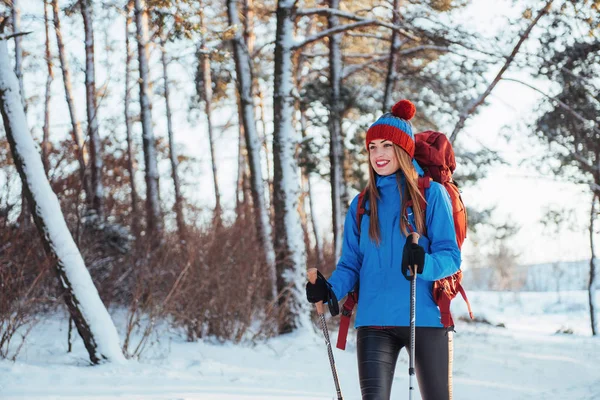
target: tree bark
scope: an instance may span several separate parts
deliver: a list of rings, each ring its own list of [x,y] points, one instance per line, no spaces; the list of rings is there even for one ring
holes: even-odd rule
[[[303,172],[303,187],[306,191],[306,196],[308,199],[310,218],[315,242],[315,252],[317,256],[318,268],[324,266],[324,258],[321,238],[318,229],[316,221],[316,215],[312,193],[311,181],[310,178],[311,172],[305,169]],[[300,106],[300,119],[302,138],[306,138],[307,125],[305,111]]]
[[[58,0],[52,0],[54,23],[57,40],[58,51],[61,67],[65,92],[65,96],[69,111],[72,128],[71,134],[75,145],[75,151],[79,164],[79,171],[82,184],[88,204],[93,197],[90,190],[89,178],[89,174],[86,167],[88,163],[88,155],[84,144],[82,128],[78,119],[75,105],[75,101],[72,93],[71,78],[71,73],[62,37],[58,4]]]
[[[140,232],[138,220],[139,213],[138,208],[139,197],[135,181],[135,160],[133,147],[132,126],[129,109],[131,98],[130,75],[132,56],[130,49],[130,35],[129,30],[132,20],[132,14],[134,6],[134,0],[129,0],[126,10],[125,39],[126,49],[125,72],[125,85],[124,108],[124,114],[126,131],[127,153],[127,166],[130,182],[132,225],[133,232],[137,235]]]
[[[261,145],[256,127],[255,112],[252,93],[252,68],[250,56],[240,33],[236,32],[233,43],[237,85],[240,99],[242,121],[250,170],[251,192],[253,201],[257,232],[261,242],[265,258],[266,271],[271,283],[270,295],[272,300],[277,298],[277,279],[275,263],[275,253],[272,240],[272,233],[269,213],[265,199],[265,192],[260,153]],[[236,0],[228,0],[227,5],[230,25],[240,25]]]
[[[47,76],[45,89],[44,108],[44,117],[43,134],[41,147],[42,153],[42,161],[46,175],[48,176],[49,172],[49,160],[48,160],[50,149],[49,135],[50,125],[50,111],[51,89],[51,85],[54,78],[52,57],[50,47],[50,38],[49,23],[47,1],[44,0],[44,12],[45,34],[45,56],[47,68]]]
[[[15,64],[14,70],[19,82],[19,87],[24,110],[27,114],[27,105],[24,91],[22,59],[23,53],[21,45],[21,36],[19,35],[14,36]],[[21,19],[20,0],[12,0],[11,14],[13,29],[13,34],[21,33]],[[31,216],[25,195],[24,188],[22,188],[21,199],[21,211],[17,221],[25,226],[30,226],[30,218]]]
[[[246,167],[246,159],[244,153],[245,146],[244,143],[244,131],[243,124],[239,124],[238,151],[238,167],[237,171],[238,173],[236,182],[236,212],[237,218],[244,218],[244,191],[243,183],[244,175]],[[241,104],[238,98],[238,113],[240,117],[240,122],[242,119],[242,113]]]
[[[96,290],[82,257],[66,225],[58,200],[45,176],[44,168],[34,142],[28,130],[26,119],[19,91],[18,81],[9,64],[6,40],[0,40],[0,108],[7,136],[14,162],[22,181],[35,223],[47,254],[52,260],[59,281],[64,290],[63,295],[72,318],[87,350],[92,363],[96,364],[105,360],[120,362],[125,360],[120,348],[118,333]]]
[[[390,53],[388,63],[388,68],[386,78],[383,103],[382,104],[384,113],[389,112],[394,104],[393,95],[396,81],[398,78],[398,61],[399,55],[398,53],[401,47],[401,41],[399,33],[393,29],[391,39]],[[392,21],[393,25],[399,25],[400,19],[400,0],[393,0],[393,14]]]
[[[330,172],[332,204],[332,221],[335,259],[337,260],[341,254],[343,226],[344,217],[346,211],[342,199],[344,197],[344,176],[343,172],[344,158],[342,126],[342,116],[343,108],[341,96],[342,65],[341,44],[341,33],[334,34],[329,37],[329,60],[330,100],[329,126],[330,136]],[[328,15],[328,28],[333,29],[339,26],[339,18],[333,13]],[[329,0],[329,8],[339,10],[339,0]]]
[[[89,145],[91,185],[91,206],[97,215],[100,221],[104,220],[104,191],[102,179],[102,173],[103,163],[101,142],[99,134],[99,126],[97,112],[94,51],[93,12],[91,0],[81,0],[80,3],[83,20],[85,35],[85,43],[86,65],[85,76],[86,98],[87,126]]]
[[[308,321],[309,310],[302,295],[305,280],[306,252],[301,225],[297,211],[298,201],[298,163],[296,157],[296,150],[298,143],[293,126],[294,102],[292,91],[294,87],[292,65],[292,52],[294,21],[293,14],[294,0],[278,0],[276,15],[277,15],[274,59],[275,63],[274,78],[274,122],[273,145],[274,169],[275,242],[278,290],[280,297],[279,303],[283,317],[279,330],[280,333],[287,333]]]
[[[162,213],[161,213],[159,189],[159,176],[157,162],[155,139],[153,131],[152,118],[152,109],[148,54],[148,20],[145,0],[135,0],[135,13],[138,50],[139,69],[140,77],[139,81],[140,97],[140,106],[145,167],[146,195],[146,218],[147,224],[146,228],[149,233],[161,233],[163,229]]]
[[[212,120],[212,87],[211,66],[209,50],[206,45],[206,39],[203,37],[199,53],[199,61],[202,65],[203,87],[202,87],[205,106],[205,111],[206,115],[209,140],[209,147],[213,177],[213,182],[215,197],[214,223],[217,227],[222,225],[222,211],[220,191],[219,187],[215,154],[214,145],[214,136]],[[201,25],[205,24],[202,20]]]
[[[263,149],[265,156],[267,175],[265,179],[268,191],[268,209],[272,210],[273,200],[273,180],[271,174],[272,170],[271,161],[271,154],[269,150],[266,127],[266,117],[263,91],[262,91],[259,86],[258,91],[259,105],[260,118],[259,116],[261,131],[261,135],[260,139]]]
[[[166,111],[169,152],[171,166],[173,185],[174,183],[175,198],[174,209],[176,216],[176,220],[179,236],[181,241],[185,241],[186,237],[186,229],[183,211],[183,201],[178,173],[178,162],[175,148],[173,128],[172,125],[172,116],[170,104],[170,97],[168,75],[168,67],[166,53],[166,39],[163,33],[160,38],[161,42],[161,58],[163,69],[164,93]]]
[[[23,53],[21,43],[22,37],[18,35],[14,37],[15,59],[15,66],[14,70],[18,80],[21,99],[25,113],[27,113],[27,109],[26,98],[24,90],[22,61]],[[13,29],[13,34],[17,34],[21,32],[21,19],[20,0],[12,0],[11,14]]]
[[[597,322],[595,312],[595,298],[594,300],[595,292],[596,269],[595,242],[594,244],[595,228],[594,224],[596,217],[596,208],[595,210],[596,199],[600,199],[598,193],[594,192],[592,199],[590,217],[590,223],[589,227],[591,256],[590,263],[590,269],[588,285],[588,299],[590,314],[590,319],[592,335],[597,335]]]

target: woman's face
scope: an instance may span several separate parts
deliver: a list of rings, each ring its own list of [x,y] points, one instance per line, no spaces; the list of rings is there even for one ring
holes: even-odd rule
[[[382,139],[370,141],[368,146],[369,152],[369,159],[372,167],[376,173],[382,176],[390,175],[396,172],[399,168],[399,162],[397,158],[393,143],[391,141]]]

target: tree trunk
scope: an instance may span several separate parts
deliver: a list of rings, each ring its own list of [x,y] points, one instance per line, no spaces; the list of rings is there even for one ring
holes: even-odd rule
[[[242,124],[240,124],[239,127],[238,154],[238,170],[236,189],[236,212],[237,218],[243,218],[244,214],[243,208],[244,204],[243,181],[244,173],[246,166],[246,162],[244,152],[244,129]],[[240,118],[240,122],[242,119],[242,113],[241,104],[238,98],[238,111]]]
[[[594,192],[591,207],[589,231],[590,235],[590,247],[591,253],[589,278],[588,287],[588,300],[590,312],[590,318],[592,335],[597,335],[597,323],[595,313],[595,298],[594,300],[595,293],[596,267],[595,262],[596,264],[594,237],[595,232],[594,225],[596,214],[595,206],[597,197],[600,200],[598,193]]]
[[[205,111],[206,115],[209,140],[209,148],[211,159],[215,197],[214,224],[217,226],[221,226],[222,222],[222,213],[221,200],[217,173],[216,160],[214,146],[214,135],[212,121],[212,83],[210,57],[208,48],[206,47],[205,38],[203,38],[199,54],[199,62],[201,62],[202,67],[203,85],[202,89],[205,102]]]
[[[24,110],[27,114],[27,105],[25,97],[23,81],[22,55],[23,55],[21,44],[21,36],[14,36],[15,48],[15,65],[14,70],[19,82],[19,87]],[[20,0],[12,0],[11,15],[14,34],[17,34],[22,30],[20,29],[21,19]],[[29,209],[26,198],[24,188],[22,188],[21,199],[21,211],[18,220],[22,225],[29,226],[30,219],[31,215]]]
[[[397,78],[399,52],[401,45],[401,41],[399,33],[393,29],[392,31],[390,53],[386,78],[383,103],[382,104],[384,113],[389,112],[394,104],[393,95]],[[399,9],[400,5],[400,0],[393,0],[393,14],[392,21],[393,25],[399,25],[400,19],[400,13]]]
[[[260,138],[261,143],[265,156],[267,175],[265,179],[268,191],[268,208],[271,209],[273,204],[273,189],[271,172],[272,170],[270,158],[270,154],[268,144],[266,128],[266,117],[263,91],[258,88],[258,92],[260,117],[260,123],[262,136]]]
[[[21,43],[21,36],[14,36],[15,60],[15,66],[14,70],[18,80],[22,104],[26,114],[27,112],[27,107],[23,81],[23,72],[22,61],[23,53]],[[13,33],[17,34],[21,32],[21,19],[20,0],[12,0],[11,14],[13,29]]]
[[[329,116],[330,146],[330,172],[332,204],[332,222],[334,246],[334,253],[336,261],[340,256],[341,252],[344,215],[346,211],[342,201],[345,183],[343,171],[344,157],[342,127],[342,114],[343,108],[341,96],[342,62],[341,47],[341,35],[340,33],[329,36],[329,72],[331,104]],[[328,29],[335,29],[339,24],[339,18],[332,14],[328,14]],[[329,0],[329,7],[336,10],[339,9],[339,0]]]
[[[276,13],[277,17],[274,60],[275,64],[274,77],[274,126],[273,141],[274,177],[275,240],[278,291],[281,296],[279,301],[283,317],[279,332],[287,333],[301,325],[309,323],[309,310],[306,302],[302,295],[306,277],[306,252],[301,225],[297,211],[298,199],[298,165],[296,157],[296,148],[298,144],[293,125],[294,103],[293,91],[292,51],[294,22],[293,9],[295,0],[278,0]]]
[[[44,110],[44,117],[43,134],[41,147],[42,153],[42,161],[46,175],[48,176],[49,170],[49,162],[48,158],[50,150],[49,134],[50,116],[51,85],[54,78],[53,71],[52,57],[50,47],[50,40],[49,23],[47,2],[44,0],[44,12],[45,34],[45,56],[48,74],[47,77],[45,89]]]
[[[163,229],[163,224],[160,205],[159,186],[159,177],[156,152],[155,141],[152,122],[152,109],[148,54],[148,22],[146,6],[144,0],[135,0],[135,13],[138,50],[139,69],[140,77],[139,81],[140,95],[140,106],[145,167],[146,195],[146,207],[147,233],[161,233]]]
[[[256,37],[254,31],[254,13],[253,0],[243,0],[243,11],[244,33],[244,41],[246,45],[249,56],[253,53],[255,41]]]
[[[176,220],[179,236],[181,241],[185,241],[186,235],[186,230],[183,212],[183,201],[181,193],[180,184],[178,173],[178,162],[175,148],[172,121],[172,117],[170,105],[169,89],[167,61],[166,54],[166,39],[163,33],[160,38],[161,42],[161,58],[163,69],[164,92],[166,111],[168,137],[170,161],[171,165],[173,182],[175,193],[175,200],[174,209],[176,216]]]
[[[261,145],[256,128],[255,111],[252,94],[252,77],[251,60],[241,34],[236,32],[233,43],[237,85],[240,99],[242,121],[250,170],[251,192],[253,201],[257,232],[265,255],[266,271],[271,283],[271,299],[277,298],[277,279],[275,263],[275,253],[272,240],[272,233],[269,213],[265,199],[265,192],[260,153]],[[228,0],[227,4],[229,20],[231,26],[240,24],[236,0]]]
[[[125,76],[124,116],[125,120],[127,148],[127,167],[130,180],[132,227],[133,232],[137,235],[140,232],[138,218],[139,214],[138,207],[138,194],[135,181],[135,160],[133,148],[132,127],[131,119],[129,113],[129,107],[131,100],[130,73],[132,57],[132,53],[130,50],[130,39],[129,28],[132,21],[132,15],[134,4],[134,0],[129,0],[126,10],[125,39],[126,49]]]
[[[85,35],[85,43],[86,65],[85,76],[86,98],[87,128],[89,141],[91,186],[91,206],[97,215],[101,222],[104,220],[104,192],[102,178],[102,172],[103,164],[101,143],[99,133],[99,126],[97,112],[95,75],[94,46],[93,19],[93,12],[91,0],[81,0],[80,3],[83,20]]]
[[[312,193],[312,190],[310,178],[311,172],[304,169],[303,174],[303,188],[305,188],[307,198],[308,198],[310,218],[315,242],[315,252],[317,256],[318,268],[324,266],[324,258],[321,238],[318,231],[318,227],[316,223],[316,215]],[[306,138],[307,125],[305,111],[300,106],[300,118],[302,138]]]
[[[83,134],[80,123],[78,119],[71,84],[71,75],[68,61],[62,37],[58,4],[58,0],[52,0],[52,4],[55,30],[57,39],[58,50],[62,73],[65,92],[65,96],[69,111],[72,128],[71,132],[75,146],[75,151],[79,164],[79,171],[82,184],[88,204],[93,197],[90,190],[89,179],[89,175],[86,169],[88,161],[88,155],[84,143]]]
[[[34,142],[28,130],[26,119],[20,96],[18,81],[9,64],[6,40],[0,40],[0,107],[8,140],[15,165],[21,178],[34,220],[46,252],[55,265],[58,279],[64,290],[63,295],[71,316],[75,322],[78,331],[89,354],[91,362],[96,364],[105,360],[112,361],[124,361],[119,342],[119,336],[110,316],[102,302],[94,285],[80,253],[66,225],[58,200],[45,176],[44,168]]]

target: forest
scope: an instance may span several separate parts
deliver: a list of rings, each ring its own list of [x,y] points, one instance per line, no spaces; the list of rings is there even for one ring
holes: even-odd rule
[[[399,99],[410,99],[417,105],[416,128],[444,132],[453,144],[459,166],[453,178],[464,188],[475,187],[493,167],[507,163],[501,154],[487,147],[474,148],[466,135],[471,120],[485,110],[499,85],[510,82],[540,99],[518,127],[540,154],[531,167],[557,180],[585,186],[587,202],[575,206],[586,213],[589,325],[594,336],[598,333],[594,296],[597,278],[600,201],[600,0],[510,0],[514,13],[497,18],[503,32],[490,36],[462,16],[476,0],[265,0],[5,0],[0,3],[0,104],[3,122],[0,133],[0,357],[16,361],[29,332],[42,317],[62,308],[68,311],[68,341],[79,335],[93,364],[141,357],[165,321],[192,342],[210,338],[237,343],[279,337],[311,324],[311,308],[304,295],[307,268],[314,267],[329,275],[341,253],[343,225],[350,201],[366,186],[367,155],[364,146],[366,128]],[[510,288],[516,261],[509,244],[518,227],[515,221],[493,221],[493,209],[468,204],[469,240],[489,243],[484,261]],[[559,231],[569,228],[569,210],[548,210],[544,223]],[[111,316],[117,309],[126,313],[125,324],[117,329]]]

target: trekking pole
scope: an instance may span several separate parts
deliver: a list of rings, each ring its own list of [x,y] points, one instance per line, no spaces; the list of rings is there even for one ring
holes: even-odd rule
[[[411,282],[410,287],[410,346],[409,369],[409,400],[413,400],[415,369],[415,342],[416,302],[416,283],[417,265],[411,265],[413,266],[408,266],[411,274],[410,278]],[[413,231],[412,236],[412,241],[414,244],[418,244],[419,234]]]
[[[322,301],[318,301],[320,302],[315,303],[316,309],[320,320],[321,328],[322,329],[326,344],[331,368],[337,395],[338,400],[343,400],[340,387],[334,360],[333,353],[330,341],[329,334],[324,314],[324,306]],[[308,271],[308,279],[310,283],[315,284],[317,279],[317,268],[310,268]]]

